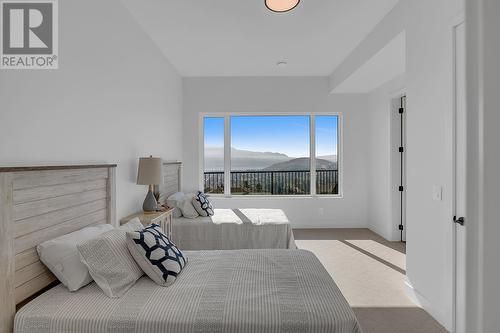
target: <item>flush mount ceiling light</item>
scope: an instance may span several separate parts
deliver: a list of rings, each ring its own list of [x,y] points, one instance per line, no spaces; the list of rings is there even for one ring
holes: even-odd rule
[[[293,9],[299,4],[300,0],[265,0],[265,4],[268,9],[274,12],[285,12],[289,11]]]
[[[287,62],[285,61],[280,61],[275,64],[279,67],[285,67],[287,66]]]

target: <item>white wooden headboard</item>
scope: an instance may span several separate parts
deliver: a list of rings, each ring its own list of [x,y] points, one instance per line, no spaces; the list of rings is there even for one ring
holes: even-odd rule
[[[115,164],[111,165],[88,165],[66,166],[0,168],[0,333],[8,333],[12,332],[16,306],[56,281],[56,277],[40,262],[35,246],[45,241],[80,229],[87,226],[105,223],[116,224],[115,209]]]
[[[164,204],[169,196],[177,192],[181,191],[182,163],[180,162],[163,162],[162,170],[163,176],[163,183],[155,188],[155,192],[159,193],[159,203]]]

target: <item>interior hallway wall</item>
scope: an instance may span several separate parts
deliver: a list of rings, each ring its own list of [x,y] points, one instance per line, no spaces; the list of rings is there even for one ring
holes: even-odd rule
[[[368,191],[369,195],[368,206],[368,227],[386,239],[392,241],[400,241],[400,233],[396,225],[399,221],[399,208],[395,211],[393,205],[394,195],[400,195],[396,188],[391,184],[396,172],[399,174],[399,170],[394,170],[392,161],[393,155],[392,141],[394,140],[391,125],[391,118],[393,118],[393,100],[401,95],[404,91],[406,77],[403,75],[385,84],[369,94],[369,138],[368,143],[370,164],[369,175],[369,184]]]
[[[406,123],[406,160],[407,164],[406,191],[407,275],[412,291],[424,308],[449,330],[453,326],[453,279],[452,252],[453,180],[452,176],[453,164],[452,136],[453,122],[453,50],[452,27],[463,14],[463,0],[422,1],[401,0],[396,10],[405,17],[404,25],[400,27],[400,18],[386,17],[394,22],[385,22],[384,26],[398,27],[405,30],[407,38],[406,55],[407,70],[404,79],[393,81],[370,94],[369,106],[372,116],[370,123],[371,134],[370,139],[372,171],[369,201],[369,227],[386,238],[394,240],[393,210],[390,203],[391,183],[389,146],[391,129],[388,114],[393,92],[403,88],[407,96]],[[442,200],[434,200],[433,194],[435,188],[442,189]],[[373,40],[362,42],[369,45],[375,40],[384,40],[379,36],[370,36]],[[397,33],[398,29],[391,29],[390,34]],[[377,197],[378,192],[385,194]],[[387,29],[380,33],[389,33]]]
[[[498,212],[500,181],[498,174],[500,167],[499,133],[500,115],[498,104],[500,81],[500,68],[498,60],[500,56],[500,22],[498,18],[500,11],[500,2],[496,0],[476,0],[467,2],[467,18],[466,22],[467,38],[467,100],[468,113],[467,208],[466,224],[467,238],[467,332],[487,333],[500,331],[500,316],[498,315],[500,306],[500,262],[497,256],[500,252]]]
[[[433,316],[450,331],[453,324],[453,249],[452,243],[453,227],[453,112],[454,108],[453,85],[453,41],[452,28],[463,11],[463,4],[461,0],[422,0],[418,1],[406,0],[408,17],[407,22],[407,112],[406,116],[407,130],[407,217],[407,276],[422,304]],[[435,200],[433,194],[435,188],[442,189],[442,200]]]

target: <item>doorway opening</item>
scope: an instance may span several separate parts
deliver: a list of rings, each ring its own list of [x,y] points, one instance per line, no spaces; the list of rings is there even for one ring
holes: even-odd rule
[[[406,126],[406,97],[405,94],[393,99],[391,105],[391,140],[390,144],[391,154],[391,192],[393,231],[393,239],[398,240],[402,242],[406,242],[406,179],[406,136],[405,132]]]

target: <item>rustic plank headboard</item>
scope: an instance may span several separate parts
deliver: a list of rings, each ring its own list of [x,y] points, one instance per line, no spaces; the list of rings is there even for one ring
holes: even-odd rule
[[[181,191],[181,171],[182,163],[180,162],[163,162],[162,168],[163,180],[163,184],[157,186],[155,190],[159,193],[159,203],[164,204],[169,196],[177,192]]]
[[[12,332],[16,306],[57,280],[40,261],[36,249],[37,245],[45,241],[80,229],[87,226],[105,223],[115,224],[115,164],[92,165],[0,168],[0,333]]]

